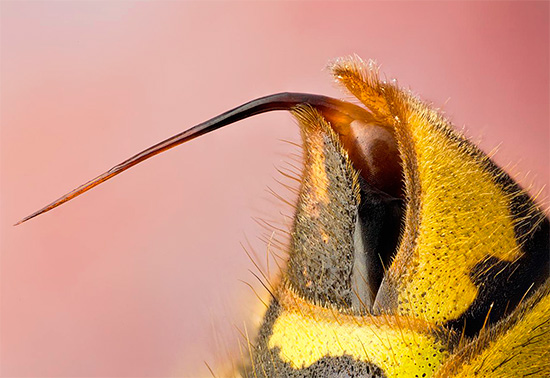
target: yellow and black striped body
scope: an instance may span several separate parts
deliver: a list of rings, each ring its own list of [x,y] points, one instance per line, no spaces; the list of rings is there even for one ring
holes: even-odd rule
[[[531,197],[479,149],[455,131],[443,116],[394,83],[380,80],[376,67],[356,59],[343,59],[332,65],[333,75],[363,106],[318,95],[286,92],[255,99],[147,148],[18,222],[22,223],[62,204],[151,157],[197,137],[250,116],[274,110],[291,110],[299,122],[303,141],[304,165],[286,262],[254,342],[247,340],[248,354],[238,374],[253,378],[268,377],[544,377],[550,377],[550,328],[549,221]]]
[[[529,196],[479,149],[453,130],[447,120],[408,92],[379,79],[376,69],[357,59],[339,60],[332,68],[333,74],[369,111],[368,119],[354,120],[388,130],[396,141],[401,169],[402,194],[388,196],[363,176],[356,156],[350,158],[350,131],[312,107],[300,106],[293,111],[300,124],[304,148],[304,168],[288,254],[288,260],[255,341],[250,346],[250,358],[240,374],[251,377],[543,377],[550,376],[550,334],[549,221]]]

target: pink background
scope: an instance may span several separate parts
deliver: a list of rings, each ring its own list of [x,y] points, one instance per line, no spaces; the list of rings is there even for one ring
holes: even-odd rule
[[[515,164],[514,175],[535,192],[549,182],[549,2],[499,2],[389,3],[369,2],[261,2],[194,3],[190,2],[1,2],[1,10],[1,372],[2,376],[66,377],[87,376],[180,376],[209,375],[203,360],[215,368],[234,350],[245,319],[260,307],[251,289],[238,280],[249,282],[265,294],[248,269],[255,269],[240,244],[249,242],[262,257],[267,247],[257,238],[266,232],[253,218],[285,223],[290,209],[266,191],[267,186],[291,201],[293,196],[274,180],[282,177],[277,171],[295,148],[279,140],[298,141],[298,130],[288,113],[262,115],[204,137],[152,159],[58,209],[18,227],[10,226],[17,220],[142,149],[199,122],[253,98],[285,90],[309,92],[345,97],[324,68],[332,58],[355,53],[379,61],[383,72],[443,108],[458,127],[464,126],[487,152],[502,143],[495,160],[502,165]]]

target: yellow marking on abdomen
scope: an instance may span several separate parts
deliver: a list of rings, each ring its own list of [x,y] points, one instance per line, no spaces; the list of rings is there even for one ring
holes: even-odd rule
[[[296,369],[306,368],[325,356],[337,357],[347,355],[359,361],[373,363],[382,369],[387,377],[430,377],[435,369],[449,355],[444,345],[428,332],[423,333],[413,329],[414,327],[407,328],[406,320],[402,320],[403,324],[388,321],[389,317],[357,317],[353,321],[349,315],[331,319],[324,316],[309,316],[293,311],[285,311],[276,319],[268,345],[270,349],[280,348],[280,358]]]
[[[416,148],[419,180],[421,188],[421,217],[416,247],[399,291],[398,313],[440,324],[459,317],[473,303],[478,293],[478,288],[472,281],[471,274],[474,267],[491,256],[506,261],[513,261],[521,255],[514,233],[514,227],[509,208],[510,197],[494,181],[494,174],[487,172],[481,159],[475,159],[462,147],[441,129],[416,116],[409,118],[409,126]]]

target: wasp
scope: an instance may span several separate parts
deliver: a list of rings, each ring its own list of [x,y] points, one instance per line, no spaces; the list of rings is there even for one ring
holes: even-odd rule
[[[72,199],[146,159],[219,128],[257,114],[278,110],[289,110],[299,123],[303,144],[304,164],[287,251],[288,255],[254,340],[248,342],[248,353],[233,375],[251,377],[542,377],[550,376],[549,220],[532,198],[482,151],[454,129],[442,115],[408,91],[380,78],[377,67],[356,57],[337,60],[330,68],[335,78],[356,99],[358,104],[318,95],[299,93],[280,93],[253,100],[146,149],[18,222],[24,222]]]

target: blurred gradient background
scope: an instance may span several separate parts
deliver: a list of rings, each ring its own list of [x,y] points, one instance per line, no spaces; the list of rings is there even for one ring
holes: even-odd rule
[[[204,360],[223,376],[217,368],[233,354],[238,358],[239,329],[254,327],[250,314],[262,307],[244,280],[263,291],[249,269],[255,269],[240,244],[250,244],[263,257],[267,247],[258,237],[266,233],[255,217],[288,225],[289,207],[268,193],[268,187],[290,201],[294,196],[274,180],[282,177],[277,171],[297,148],[280,140],[300,141],[295,123],[286,112],[262,115],[206,136],[150,160],[64,206],[21,226],[11,227],[19,219],[144,148],[252,98],[281,91],[300,91],[350,98],[336,87],[325,67],[332,58],[353,54],[378,60],[382,72],[444,110],[458,128],[462,128],[487,151],[501,145],[495,159],[534,193],[549,182],[549,2],[146,2],[0,2],[1,15],[1,246],[0,374],[4,377],[144,377],[209,375]]]

